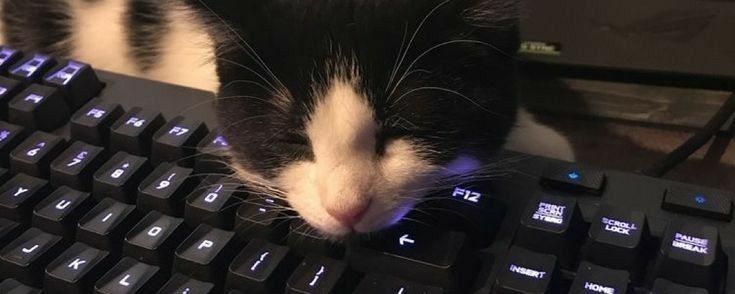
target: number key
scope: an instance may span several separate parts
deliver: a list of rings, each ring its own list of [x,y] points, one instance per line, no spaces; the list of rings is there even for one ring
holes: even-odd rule
[[[84,191],[90,191],[92,186],[92,175],[103,164],[105,152],[103,148],[95,146],[82,142],[75,142],[51,163],[50,180],[51,184],[56,187],[65,186]]]
[[[48,177],[49,173],[49,168],[51,161],[59,155],[65,149],[66,141],[62,138],[52,134],[41,132],[35,132],[10,153],[10,170],[14,173],[23,173],[38,177]]]
[[[131,155],[124,152],[118,152],[95,173],[93,184],[93,195],[97,198],[110,197],[126,203],[135,203],[135,198],[138,186],[141,182],[148,174],[150,170],[149,164],[147,158]]]

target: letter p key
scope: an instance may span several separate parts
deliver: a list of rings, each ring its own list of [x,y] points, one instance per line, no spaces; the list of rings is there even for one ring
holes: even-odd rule
[[[212,241],[208,240],[203,240],[197,248],[199,250],[201,250],[205,248],[210,248],[215,244]]]

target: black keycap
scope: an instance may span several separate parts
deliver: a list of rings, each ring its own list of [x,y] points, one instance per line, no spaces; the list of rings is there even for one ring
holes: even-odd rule
[[[174,216],[183,216],[185,200],[186,195],[190,193],[198,183],[198,177],[192,176],[193,170],[168,163],[163,163],[156,168],[141,184],[139,187],[137,203],[139,210],[144,211],[156,210]]]
[[[275,293],[281,291],[288,277],[297,264],[297,260],[291,255],[288,247],[281,246],[258,239],[254,239],[240,252],[229,267],[226,284],[227,290],[239,290],[248,293]]]
[[[0,293],[11,294],[41,294],[42,292],[40,289],[34,288],[24,284],[14,279],[6,279],[0,283]]]
[[[9,70],[9,76],[16,79],[29,83],[40,82],[42,77],[46,72],[57,64],[56,60],[47,55],[37,53],[35,54],[30,54],[13,65]]]
[[[604,172],[595,169],[563,164],[554,164],[546,168],[543,172],[541,180],[541,184],[552,188],[570,192],[575,192],[596,195],[602,195],[606,179]]]
[[[8,170],[4,168],[0,168],[0,183],[4,183],[10,179],[11,174]]]
[[[453,230],[464,231],[468,236],[472,243],[481,247],[486,247],[492,240],[502,220],[504,210],[498,202],[493,200],[493,196],[489,189],[485,185],[474,183],[468,183],[445,190],[441,191],[429,197],[435,199],[426,203],[426,210],[431,211],[433,215],[441,221],[444,227],[450,228]]]
[[[708,294],[709,292],[705,289],[693,287],[690,287],[671,282],[665,279],[656,279],[653,285],[651,293],[654,294]]]
[[[724,255],[721,248],[719,235],[717,227],[701,225],[692,222],[674,221],[667,228],[664,234],[659,252],[653,268],[653,272],[655,277],[671,280],[688,286],[706,288],[712,293],[719,293],[719,282],[724,276]]]
[[[644,255],[647,243],[651,243],[648,224],[645,214],[641,212],[625,210],[609,206],[601,206],[594,218],[582,251],[584,259],[594,263],[616,269],[638,272],[645,265],[646,259]]]
[[[228,166],[226,157],[230,147],[228,142],[220,132],[220,130],[214,130],[199,143],[197,149],[197,154],[195,160],[195,170],[199,173],[232,173],[231,169]]]
[[[0,77],[0,118],[5,119],[8,117],[8,109],[7,105],[11,99],[15,97],[19,93],[23,87],[21,82],[16,80],[11,79],[4,77]]]
[[[239,206],[236,212],[235,221],[235,230],[238,236],[244,239],[253,239],[258,238],[272,241],[278,243],[283,243],[288,232],[289,228],[287,220],[290,218],[286,213],[289,209],[281,200],[273,198],[263,197],[256,195],[251,195],[247,201]]]
[[[54,187],[66,186],[83,191],[91,191],[93,173],[98,170],[105,160],[106,153],[102,147],[93,146],[83,142],[75,142],[63,152],[51,163],[50,174],[50,182]]]
[[[625,294],[628,288],[629,274],[625,271],[609,269],[587,262],[582,262],[578,268],[576,276],[569,292],[570,294],[589,293],[616,293]]]
[[[0,74],[4,74],[9,70],[11,66],[18,62],[23,56],[22,52],[16,49],[6,46],[2,46],[0,49]]]
[[[113,124],[111,128],[110,141],[110,147],[113,152],[123,151],[140,156],[146,156],[150,154],[153,134],[166,123],[160,112],[153,110],[144,110],[138,107],[130,109],[130,110]]]
[[[43,80],[44,84],[58,88],[66,96],[70,106],[75,109],[83,105],[93,97],[99,94],[104,85],[99,80],[95,72],[88,64],[73,60],[69,60],[61,63],[46,74]]]
[[[156,293],[161,294],[203,294],[214,293],[214,284],[204,282],[193,279],[179,273],[173,275],[171,279]]]
[[[151,159],[154,164],[159,164],[163,162],[172,162],[179,165],[189,167],[193,167],[194,157],[198,143],[207,135],[208,130],[205,124],[198,120],[185,118],[180,116],[173,119],[155,133],[153,140],[151,155]]]
[[[662,204],[662,208],[669,211],[682,213],[695,216],[699,216],[729,222],[732,218],[732,200],[735,195],[732,193],[721,191],[695,191],[690,189],[680,188],[671,188],[666,191],[664,199]]]
[[[444,293],[442,288],[428,286],[381,274],[367,274],[358,285],[353,294],[363,294],[386,293],[395,293],[408,294],[412,293],[431,294],[440,294]]]
[[[234,222],[234,215],[239,203],[243,202],[245,197],[242,191],[241,182],[229,177],[210,176],[206,178],[202,182],[186,199],[185,214],[185,219],[188,224],[193,227],[201,223],[208,224],[215,227],[226,229],[232,229]]]
[[[42,199],[48,195],[49,191],[47,181],[23,174],[18,174],[0,187],[0,216],[18,222],[29,224],[31,220],[31,213],[34,206]]]
[[[50,293],[69,294],[82,294],[91,293],[94,287],[95,282],[114,264],[114,260],[108,252],[91,247],[81,243],[75,243],[49,264],[45,272],[44,289]]]
[[[111,125],[124,113],[123,109],[119,104],[100,100],[94,99],[78,110],[71,118],[70,125],[71,136],[73,140],[78,140],[86,142],[93,145],[102,146],[107,146],[109,135]]]
[[[32,221],[33,226],[41,229],[49,233],[61,236],[68,239],[72,239],[75,233],[77,224],[81,217],[91,209],[94,204],[90,194],[82,192],[66,187],[60,187],[36,205],[33,212]]]
[[[1,121],[0,122],[0,165],[7,167],[9,166],[10,152],[23,142],[27,135],[25,128],[20,126]]]
[[[354,287],[355,280],[346,263],[334,259],[312,255],[308,255],[301,263],[288,280],[286,286],[286,293],[311,293],[315,294],[338,293],[349,293]]]
[[[226,276],[227,267],[234,257],[240,247],[239,241],[235,237],[233,232],[225,231],[202,224],[176,249],[173,272],[178,272],[199,280],[207,282],[213,282],[220,285],[223,283]]]
[[[83,216],[78,225],[77,232],[77,240],[97,248],[113,252],[119,251],[125,235],[141,218],[136,211],[134,206],[119,202],[109,198],[103,198],[93,209]]]
[[[166,282],[166,275],[163,269],[156,266],[145,264],[128,257],[125,257],[110,270],[100,279],[96,282],[95,289],[95,293],[106,294],[110,293],[121,294],[134,294],[152,293]]]
[[[66,142],[63,138],[52,134],[37,131],[28,138],[11,152],[10,157],[10,168],[12,173],[25,173],[29,175],[46,178],[49,176],[50,164],[65,148]]]
[[[71,112],[66,103],[62,94],[54,88],[36,84],[32,84],[17,95],[9,102],[8,111],[8,120],[12,123],[18,124],[31,129],[36,129],[44,131],[51,131],[64,125],[70,117]]]
[[[20,223],[13,221],[0,217],[0,244],[7,244],[11,240],[17,237],[22,231],[22,227]]]
[[[42,284],[43,274],[46,265],[59,255],[63,249],[61,237],[46,233],[36,228],[31,228],[14,240],[5,246],[0,253],[0,279],[13,278],[23,283],[34,286],[39,286]]]
[[[497,277],[496,284],[493,293],[554,293],[555,286],[557,285],[558,269],[556,257],[552,255],[539,253],[531,251],[515,246],[512,246],[509,251]]]
[[[463,232],[442,231],[419,224],[405,224],[394,226],[379,234],[372,235],[360,242],[359,246],[351,246],[349,259],[354,268],[362,272],[369,272],[382,273],[429,285],[450,289],[457,288],[466,276],[466,271],[471,271],[474,266],[464,255],[466,236]]]
[[[289,222],[289,230],[287,238],[287,243],[292,249],[294,253],[301,256],[305,256],[309,254],[317,254],[340,259],[344,256],[345,250],[345,246],[343,243],[336,241],[318,233],[317,230],[301,219],[300,219]]]
[[[176,248],[188,235],[189,231],[183,223],[183,219],[168,216],[156,211],[151,211],[131,230],[126,235],[123,249],[123,253],[140,261],[150,264],[170,268],[173,258],[173,253]]]
[[[118,152],[109,160],[94,174],[93,185],[93,195],[98,198],[106,197],[110,197],[123,202],[130,203],[135,203],[138,187],[144,178],[147,176],[151,169],[147,158],[136,156],[123,152]]]
[[[581,213],[575,199],[552,196],[545,194],[530,201],[521,218],[521,224],[516,235],[514,244],[528,249],[550,254],[555,254],[559,259],[559,265],[566,269],[572,268],[577,251],[583,239],[586,228],[582,220]]]

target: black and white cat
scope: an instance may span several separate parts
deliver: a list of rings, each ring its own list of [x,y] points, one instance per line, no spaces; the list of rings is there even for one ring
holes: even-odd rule
[[[79,59],[102,69],[219,92],[217,106],[224,132],[233,147],[231,163],[240,178],[255,188],[285,199],[306,221],[326,235],[336,237],[379,230],[398,221],[442,178],[489,172],[490,158],[502,148],[572,160],[573,154],[567,140],[550,129],[534,122],[529,113],[518,109],[514,53],[518,45],[517,22],[520,6],[516,0],[219,0],[182,2],[171,0],[3,0],[2,5],[2,42],[17,48]]]

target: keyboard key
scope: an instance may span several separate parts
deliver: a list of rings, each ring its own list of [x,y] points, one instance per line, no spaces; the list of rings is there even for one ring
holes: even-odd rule
[[[162,269],[158,267],[139,262],[129,257],[125,257],[110,270],[100,279],[96,282],[95,289],[95,293],[136,294],[151,293],[163,285],[166,281],[166,275]]]
[[[5,246],[0,253],[0,279],[13,278],[25,284],[39,287],[42,283],[44,269],[48,263],[52,261],[63,250],[61,237],[46,233],[36,228],[31,228],[25,232],[20,236]]]
[[[119,202],[109,198],[103,198],[93,209],[83,216],[78,225],[77,234],[77,240],[97,248],[113,252],[119,251],[125,234],[141,219],[136,211],[134,206]]]
[[[170,268],[173,258],[173,253],[177,246],[187,237],[189,232],[181,219],[168,216],[156,211],[151,211],[131,230],[126,234],[123,250],[124,254],[145,263]]]
[[[646,259],[644,255],[647,245],[651,243],[649,228],[645,214],[638,211],[630,211],[608,206],[601,206],[594,218],[585,244],[582,251],[584,259],[594,263],[616,269],[631,271],[637,273],[645,266]]]
[[[582,262],[577,270],[577,274],[573,282],[569,294],[586,293],[624,293],[627,291],[629,280],[629,275],[626,271],[608,269],[588,262]]]
[[[119,104],[110,102],[102,101],[98,99],[94,99],[78,110],[71,118],[70,125],[71,136],[73,140],[80,140],[96,146],[107,146],[109,135],[111,125],[124,113],[123,109]]]
[[[220,134],[220,130],[215,130],[208,135],[198,144],[197,153],[195,160],[195,170],[199,173],[219,173],[230,174],[232,171],[227,163],[227,158],[226,157],[230,149],[228,141]]]
[[[19,81],[11,79],[4,77],[0,77],[0,118],[5,119],[8,117],[8,109],[7,105],[11,99],[15,97],[19,93],[23,87],[22,83]]]
[[[139,210],[144,211],[157,210],[169,215],[181,217],[184,213],[185,196],[189,194],[195,187],[198,183],[198,177],[192,176],[193,170],[168,163],[163,163],[156,168],[142,183],[139,188],[137,203]]]
[[[209,176],[186,198],[185,215],[186,223],[193,227],[201,223],[208,224],[215,227],[226,229],[232,229],[234,222],[234,215],[239,203],[243,202],[245,197],[242,191],[242,183],[233,178],[227,177]]]
[[[665,196],[661,207],[665,210],[696,216],[704,217],[729,222],[732,218],[732,200],[735,195],[727,192],[711,192],[697,191],[681,188],[671,188],[666,190]]]
[[[312,255],[308,255],[290,277],[286,283],[286,293],[311,293],[315,294],[322,293],[350,293],[356,282],[346,263],[334,259]]]
[[[22,143],[27,136],[25,128],[12,124],[6,122],[0,121],[0,165],[7,167],[9,166],[10,155],[11,151],[15,149],[18,145]]]
[[[301,256],[305,256],[309,254],[317,254],[340,259],[344,256],[345,250],[345,245],[318,233],[319,232],[301,219],[297,219],[290,222],[287,240],[288,246],[291,247],[294,253]]]
[[[87,64],[73,60],[68,60],[51,69],[45,76],[43,80],[44,84],[58,88],[67,98],[70,106],[75,109],[83,105],[92,98],[98,95],[104,86],[99,80],[93,69]]]
[[[23,174],[18,174],[0,187],[0,216],[18,222],[29,224],[31,220],[31,213],[34,206],[42,199],[48,195],[49,191],[47,181]]]
[[[557,260],[554,255],[544,254],[531,251],[515,246],[512,246],[509,251],[497,277],[495,288],[493,293],[555,293],[553,290],[557,284],[558,271]]]
[[[65,125],[70,116],[71,112],[66,103],[62,94],[54,88],[36,84],[32,84],[17,95],[9,102],[8,115],[8,120],[12,123],[21,125],[30,129],[46,131],[51,131]]]
[[[66,187],[60,187],[36,205],[33,212],[32,221],[33,226],[41,229],[49,233],[61,236],[69,240],[73,239],[76,229],[77,224],[81,217],[91,209],[94,205],[93,201],[90,194],[82,192]]]
[[[42,292],[40,289],[34,288],[24,284],[14,279],[6,279],[0,283],[0,293],[11,294],[41,294]]]
[[[288,247],[276,245],[259,239],[254,239],[240,252],[229,267],[226,284],[227,291],[234,289],[249,293],[274,293],[282,291],[283,286],[290,274],[297,264],[297,260],[291,255]]]
[[[213,228],[205,224],[201,224],[176,250],[173,272],[178,272],[199,280],[207,282],[214,282],[220,285],[224,282],[228,265],[232,260],[240,247],[239,241],[235,237],[233,232]]]
[[[16,49],[10,47],[4,46],[0,46],[0,73],[3,74],[9,70],[11,66],[18,62],[23,56],[22,52]]]
[[[708,289],[712,293],[718,293],[718,283],[725,273],[724,256],[720,243],[719,234],[717,227],[701,225],[692,222],[674,221],[667,228],[664,234],[659,252],[653,268],[654,277],[666,279],[689,286]]]
[[[94,174],[93,185],[93,194],[96,198],[109,197],[127,203],[135,203],[138,187],[144,178],[147,176],[151,169],[147,158],[136,156],[123,152],[118,152],[109,160]]]
[[[543,195],[530,202],[521,218],[521,223],[513,243],[518,246],[543,253],[553,254],[558,257],[560,266],[569,270],[573,265],[577,251],[583,239],[586,228],[583,222],[581,213],[574,198],[569,198]]]
[[[110,141],[110,147],[113,152],[124,151],[134,155],[143,156],[149,155],[152,142],[153,134],[166,123],[160,112],[152,110],[144,110],[138,107],[134,107],[114,123],[111,128]]]
[[[20,223],[13,221],[0,217],[0,244],[7,244],[11,240],[17,237],[22,231],[22,227]]]
[[[499,203],[493,200],[492,194],[485,185],[474,183],[468,183],[460,186],[456,186],[448,190],[443,190],[429,197],[435,199],[426,202],[427,210],[432,212],[435,217],[440,220],[443,226],[451,229],[465,232],[472,243],[480,247],[487,247],[492,240],[502,220],[504,212]]]
[[[445,293],[443,289],[435,287],[427,286],[407,281],[402,279],[380,274],[368,274],[358,285],[353,294],[363,294],[386,293],[396,293],[407,294],[411,293],[432,294],[440,294]]]
[[[192,167],[194,160],[194,155],[197,148],[197,144],[207,135],[208,130],[205,124],[198,120],[190,119],[179,116],[173,119],[167,124],[155,133],[151,153],[151,159],[154,164],[159,164],[163,162],[171,162],[181,166]]]
[[[9,76],[16,79],[21,80],[27,83],[31,83],[40,82],[42,77],[46,72],[57,64],[57,61],[51,57],[47,55],[37,53],[35,54],[30,54],[13,65],[9,70]]]
[[[468,276],[466,273],[474,268],[473,263],[465,258],[466,235],[461,232],[443,231],[418,224],[405,224],[391,227],[379,234],[372,235],[360,241],[358,246],[351,246],[349,261],[357,271],[381,273],[429,285],[452,289],[463,286],[459,284],[462,279]]]
[[[556,164],[547,167],[543,172],[541,180],[541,184],[552,188],[564,191],[581,193],[595,195],[602,195],[606,179],[605,173],[599,170],[571,165],[561,164]]]
[[[706,294],[710,293],[705,289],[686,286],[674,283],[665,279],[656,279],[653,285],[651,293],[654,294]]]
[[[35,132],[10,153],[10,168],[12,173],[24,173],[32,176],[48,178],[49,174],[51,161],[57,157],[62,152],[66,146],[66,141],[61,137],[51,134],[43,132]]]
[[[157,293],[160,294],[203,294],[214,293],[214,284],[204,282],[193,279],[181,274],[176,273]]]
[[[109,252],[90,247],[82,243],[75,243],[49,264],[45,272],[44,288],[53,291],[53,293],[78,294],[84,294],[92,292],[95,283],[110,267],[114,265],[114,261]]]
[[[283,243],[286,238],[289,228],[287,221],[290,217],[285,212],[290,210],[281,200],[273,198],[263,197],[256,195],[251,195],[249,199],[239,206],[236,212],[235,219],[235,231],[237,235],[244,239],[253,239],[258,238],[272,241],[278,243]]]
[[[51,163],[50,174],[50,183],[55,187],[66,186],[83,191],[91,191],[92,185],[92,177],[94,172],[97,171],[104,162],[106,158],[105,150],[101,147],[90,145],[86,143],[77,141],[64,151]]]

